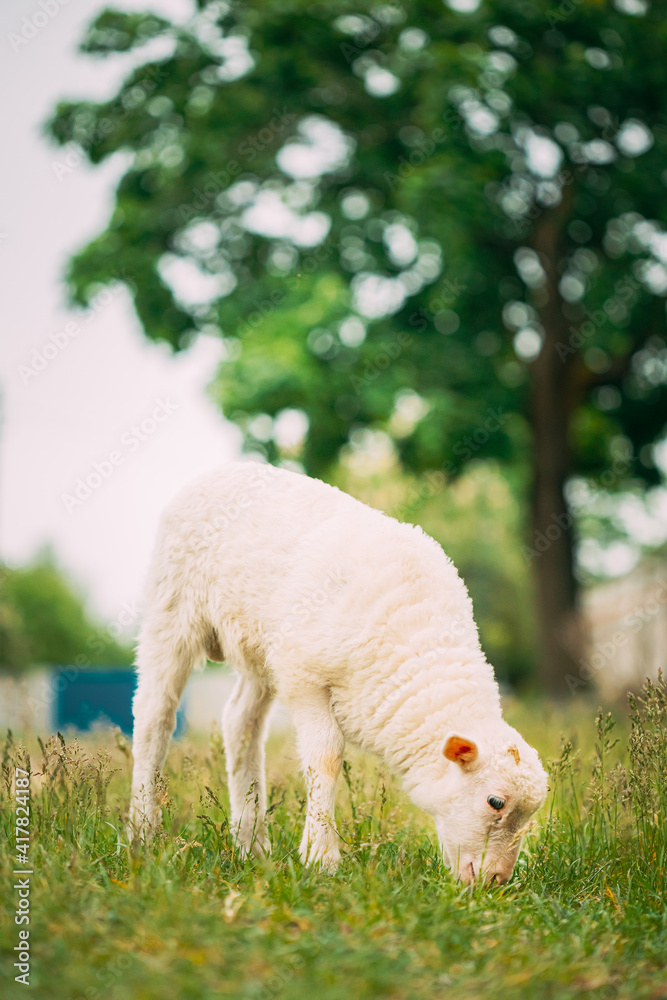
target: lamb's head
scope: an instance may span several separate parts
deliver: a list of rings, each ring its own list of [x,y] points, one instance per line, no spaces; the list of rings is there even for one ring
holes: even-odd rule
[[[452,733],[447,736],[442,747],[444,776],[418,784],[413,799],[433,815],[443,855],[455,874],[467,884],[481,877],[489,884],[503,884],[510,879],[519,853],[523,836],[534,813],[543,804],[548,790],[547,777],[536,751],[525,742],[515,730],[503,723],[501,730],[472,736]]]

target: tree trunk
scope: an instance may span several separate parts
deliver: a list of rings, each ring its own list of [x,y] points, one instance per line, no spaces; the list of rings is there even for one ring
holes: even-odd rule
[[[570,473],[569,427],[572,401],[570,380],[575,352],[567,353],[569,326],[563,314],[558,282],[559,213],[546,212],[536,225],[534,248],[538,253],[547,276],[546,287],[541,290],[539,311],[545,334],[542,350],[532,366],[531,407],[531,423],[533,435],[533,475],[531,508],[532,534],[528,555],[535,580],[538,629],[540,678],[545,688],[556,697],[565,697],[583,684],[580,673],[584,654],[584,645],[574,572],[574,530],[564,493],[565,484]]]
[[[542,683],[552,695],[562,697],[580,686],[581,662],[584,656],[577,600],[577,588],[573,570],[573,552],[574,540],[572,520],[564,495],[564,486],[570,471],[567,437],[568,425],[561,382],[561,373],[556,370],[552,356],[538,367],[536,362],[533,378],[532,428],[533,432],[533,487],[531,509],[532,533],[529,556],[535,578],[539,644],[539,664]],[[563,366],[555,354],[557,364]]]

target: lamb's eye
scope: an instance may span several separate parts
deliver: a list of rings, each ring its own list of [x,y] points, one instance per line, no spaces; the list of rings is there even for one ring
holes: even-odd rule
[[[495,810],[499,811],[502,810],[505,804],[505,800],[499,797],[493,795],[489,795],[487,799],[488,804]]]

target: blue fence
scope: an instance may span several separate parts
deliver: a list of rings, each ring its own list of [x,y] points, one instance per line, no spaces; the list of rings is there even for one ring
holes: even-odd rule
[[[133,727],[132,700],[136,686],[135,670],[119,668],[87,668],[82,670],[71,666],[54,667],[52,679],[54,697],[53,701],[54,729],[61,730],[69,726],[84,732],[90,730],[94,725],[107,724],[119,726],[123,733],[131,736]],[[184,702],[182,702],[177,715],[176,737],[181,735],[185,728]]]

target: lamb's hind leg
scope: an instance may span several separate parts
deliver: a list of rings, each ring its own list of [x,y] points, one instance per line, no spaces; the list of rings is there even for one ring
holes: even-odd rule
[[[307,785],[307,802],[306,821],[300,848],[300,856],[303,863],[320,865],[324,870],[335,871],[340,859],[339,838],[334,819],[335,786],[342,764],[344,745],[344,736],[331,710],[329,692],[320,688],[307,692],[300,692],[298,696],[290,698],[289,704],[297,732],[299,754]]]
[[[266,819],[266,795],[264,746],[268,727],[268,713],[274,694],[257,677],[243,672],[238,678],[236,685],[223,713],[223,733],[226,757],[233,832],[244,854],[251,852],[261,857],[271,852]]]
[[[170,642],[166,635],[147,630],[142,634],[137,657],[138,683],[133,702],[134,725],[133,736],[133,748],[134,764],[129,829],[130,836],[146,838],[159,823],[161,818],[155,779],[165,762],[170,740],[176,725],[176,712],[187,680],[201,653],[182,640]]]

